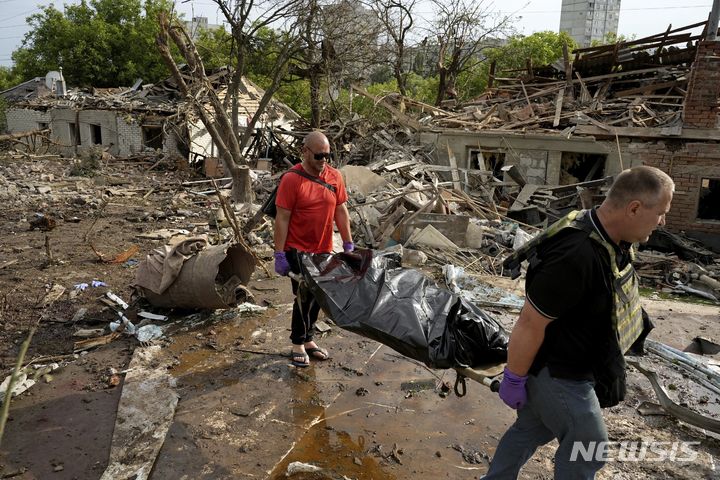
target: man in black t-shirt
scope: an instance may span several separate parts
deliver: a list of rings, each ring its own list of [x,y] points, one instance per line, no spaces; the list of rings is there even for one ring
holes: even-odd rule
[[[485,479],[516,479],[520,469],[539,447],[554,439],[560,441],[555,458],[555,478],[592,479],[604,463],[593,447],[602,447],[608,439],[594,383],[613,353],[623,356],[618,348],[618,335],[613,319],[615,308],[612,264],[623,270],[630,262],[630,245],[637,242],[646,242],[654,229],[664,223],[671,204],[675,184],[668,175],[654,167],[637,167],[624,171],[618,176],[602,205],[585,217],[590,232],[566,227],[537,246],[538,263],[529,270],[526,279],[526,301],[511,335],[508,351],[508,360],[500,390],[500,397],[510,407],[518,410],[517,420],[501,439]],[[577,453],[592,451],[592,459]]]

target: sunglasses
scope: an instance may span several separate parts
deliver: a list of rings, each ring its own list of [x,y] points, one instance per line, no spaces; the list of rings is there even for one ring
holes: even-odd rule
[[[313,158],[316,160],[332,160],[333,158],[333,154],[329,152],[324,152],[316,153],[307,147],[303,147],[305,148],[313,154]]]

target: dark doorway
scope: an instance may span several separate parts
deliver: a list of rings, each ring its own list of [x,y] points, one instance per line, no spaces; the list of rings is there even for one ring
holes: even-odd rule
[[[720,179],[702,178],[700,188],[697,215],[697,219],[708,220],[720,220]]]
[[[80,144],[79,139],[78,131],[76,123],[68,123],[69,135],[71,145],[75,146]]]
[[[470,168],[474,169],[490,171],[495,178],[502,179],[503,175],[502,168],[505,164],[505,152],[490,151],[471,149],[469,152]]]
[[[163,142],[162,127],[158,126],[143,126],[142,128],[143,142],[144,146],[151,149],[156,150],[163,150]]]
[[[100,125],[90,124],[91,143],[97,145],[102,145],[102,129]]]
[[[560,185],[568,185],[593,180],[604,178],[604,171],[607,155],[603,154],[576,153],[574,152],[563,152],[561,162]]]

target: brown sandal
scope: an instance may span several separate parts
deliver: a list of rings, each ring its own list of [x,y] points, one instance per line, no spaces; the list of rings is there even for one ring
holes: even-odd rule
[[[296,367],[303,368],[310,366],[310,361],[309,357],[307,353],[291,351],[290,355],[291,359],[291,364]]]
[[[306,348],[306,353],[312,358],[320,361],[324,361],[330,359],[329,354],[327,350],[322,348],[316,347],[312,347],[310,348]]]

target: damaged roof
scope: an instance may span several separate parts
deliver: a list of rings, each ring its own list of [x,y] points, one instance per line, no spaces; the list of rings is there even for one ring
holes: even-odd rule
[[[77,88],[68,88],[68,94],[62,97],[51,96],[41,76],[5,91],[14,93],[11,97],[7,97],[15,106],[43,110],[55,107],[64,107],[80,109],[94,109],[126,111],[148,111],[171,114],[177,113],[179,108],[186,103],[174,79],[170,76],[158,83],[142,85],[140,78],[132,87],[108,88],[93,88],[89,90]],[[259,106],[259,102],[265,91],[243,76],[244,91],[239,96],[239,112],[248,116],[253,115]],[[301,117],[287,105],[273,99],[267,107],[268,122],[283,119],[291,121],[297,120]],[[230,78],[230,71],[224,67],[207,75],[222,101],[226,95]],[[48,92],[44,95],[30,94],[30,89],[34,92],[40,91],[42,86]],[[192,81],[191,76],[185,75],[186,82]],[[181,71],[187,70],[187,66],[182,66]]]

